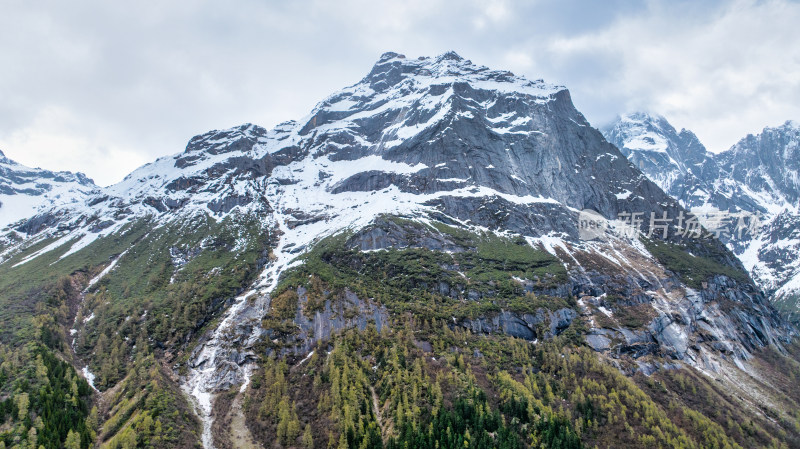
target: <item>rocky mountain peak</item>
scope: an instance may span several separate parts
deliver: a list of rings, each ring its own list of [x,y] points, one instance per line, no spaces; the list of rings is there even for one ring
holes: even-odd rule
[[[7,166],[16,166],[20,165],[15,161],[9,158],[0,150],[0,164]]]
[[[390,51],[386,52],[385,52],[379,57],[379,62],[381,62],[396,58],[404,59],[405,55]]]
[[[621,151],[627,156],[634,151],[665,152],[679,163],[687,159],[693,159],[706,157],[708,153],[706,149],[691,131],[682,128],[679,133],[666,118],[660,115],[646,112],[635,112],[622,115],[612,124],[604,128],[604,132],[610,141],[618,145]]]
[[[366,77],[354,87],[367,87],[378,92],[383,92],[398,86],[406,89],[423,88],[429,87],[434,84],[441,85],[462,81],[472,83],[488,82],[493,83],[505,83],[504,90],[517,90],[533,95],[549,95],[551,90],[565,90],[560,86],[547,85],[542,80],[532,81],[516,76],[509,71],[493,70],[476,64],[451,51],[435,57],[422,57],[415,59],[407,58],[403,55],[391,52],[383,54]],[[415,83],[403,83],[412,77]],[[498,88],[488,84],[485,88]]]
[[[459,55],[454,51],[449,51],[440,55],[435,59],[439,62],[441,62],[447,60],[458,61],[462,61],[465,59]]]
[[[679,132],[661,115],[645,112],[635,112],[622,115],[613,123],[603,129],[604,136],[620,149],[625,156],[666,192],[679,199],[685,197],[685,185],[697,185],[708,176],[715,176],[717,169],[711,155],[692,132],[684,129]]]
[[[775,127],[765,127],[761,133],[755,135],[749,134],[734,145],[730,150],[734,154],[740,156],[757,155],[768,160],[776,157],[787,162],[800,159],[800,122],[789,120],[783,124]]]
[[[732,147],[718,156],[720,166],[731,178],[745,185],[755,192],[761,192],[765,195],[773,197],[775,201],[788,203],[787,205],[796,209],[800,200],[800,129],[794,121],[787,121],[782,126],[764,128],[760,134],[746,136]]]
[[[120,183],[105,190],[114,201],[101,200],[109,216],[118,216],[118,210],[165,214],[182,210],[225,214],[234,208],[264,203],[265,184],[283,193],[277,203],[288,198],[289,185],[333,195],[325,208],[359,192],[383,192],[390,188],[407,195],[465,195],[473,197],[491,193],[536,198],[539,203],[560,202],[575,210],[590,207],[609,217],[617,215],[621,199],[653,197],[654,190],[588,122],[575,108],[565,87],[525,79],[506,71],[488,69],[450,52],[439,56],[410,59],[396,53],[384,53],[367,77],[320,102],[305,119],[283,123],[271,131],[249,123],[225,130],[215,130],[193,137],[182,153],[160,159],[137,170]],[[555,224],[536,232],[548,232]]]
[[[248,123],[236,127],[224,130],[213,130],[194,137],[189,141],[184,152],[189,153],[202,150],[214,154],[219,154],[234,151],[239,151],[249,144],[250,146],[267,135],[267,129]]]

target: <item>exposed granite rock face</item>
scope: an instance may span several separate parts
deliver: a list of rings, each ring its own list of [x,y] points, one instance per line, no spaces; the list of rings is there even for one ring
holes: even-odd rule
[[[358,131],[369,140],[371,136],[383,136],[393,123],[401,123],[406,127],[428,127],[392,146],[351,146],[328,156],[337,160],[356,160],[377,153],[387,160],[412,165],[423,164],[427,167],[411,175],[374,170],[356,173],[333,186],[333,193],[375,191],[394,185],[402,191],[425,194],[452,190],[463,187],[488,187],[502,193],[551,199],[563,207],[596,210],[607,217],[613,217],[631,207],[641,208],[643,213],[676,207],[675,202],[653,185],[592,127],[574,107],[567,89],[554,89],[546,101],[536,97],[498,92],[469,82],[433,83],[417,88],[421,95],[431,97],[449,95],[443,109],[395,109],[357,121]],[[427,68],[400,60],[390,59],[378,63],[363,82],[381,86],[394,86],[405,82]],[[324,105],[307,126],[308,132],[358,111],[356,106],[346,113],[327,114]],[[477,69],[467,61],[442,59],[454,62],[454,69],[469,73]],[[616,195],[628,191],[634,204],[622,203]],[[491,72],[485,76],[493,80],[503,79],[508,74]],[[326,131],[326,138],[333,138],[334,131]],[[335,103],[340,98],[334,97],[325,103]],[[340,133],[353,134],[349,128]],[[648,201],[636,201],[637,196]],[[459,201],[454,196],[449,202]]]
[[[389,315],[384,307],[362,299],[347,289],[341,298],[326,299],[322,310],[314,311],[313,316],[309,317],[304,312],[304,308],[308,301],[308,293],[303,287],[297,289],[299,306],[293,322],[297,330],[288,334],[267,328],[264,336],[280,346],[279,353],[283,355],[288,354],[304,355],[313,349],[316,343],[328,341],[334,335],[346,329],[355,328],[362,330],[372,324],[379,332],[389,321]],[[574,310],[565,308],[554,311],[539,309],[535,314],[504,311],[494,314],[473,319],[464,319],[449,324],[451,328],[460,327],[475,333],[508,335],[530,341],[552,337],[559,334],[570,325],[577,315]]]
[[[635,359],[650,356],[686,361],[712,371],[717,369],[707,356],[709,350],[739,359],[749,359],[751,353],[766,345],[773,345],[780,348],[789,341],[795,330],[778,316],[775,310],[770,307],[761,293],[754,286],[745,287],[726,276],[717,276],[706,283],[703,289],[696,291],[682,287],[676,279],[653,280],[650,291],[663,289],[673,293],[671,302],[647,293],[638,295],[638,300],[660,311],[643,326],[636,328],[627,328],[621,325],[611,327],[591,329],[586,337],[586,343],[596,351],[605,352],[614,357],[628,356]],[[604,295],[598,296],[585,296],[582,300],[585,310],[589,305],[613,307],[603,300]],[[619,307],[631,307],[629,302],[614,309],[625,314]]]
[[[233,194],[233,195],[215,199],[211,201],[207,204],[208,209],[215,213],[226,213],[233,209],[234,207],[247,205],[254,201],[254,198],[248,194],[240,195]]]
[[[425,248],[435,251],[444,251],[454,253],[465,251],[470,249],[456,243],[452,237],[438,232],[425,225],[413,225],[408,222],[398,221],[387,217],[377,218],[373,224],[361,230],[348,239],[345,247],[367,251],[394,248],[398,249],[405,248]]]
[[[586,335],[585,340],[588,346],[594,350],[599,352],[604,351],[610,348],[611,344],[611,339],[604,335],[607,331],[602,329],[598,329],[591,332]]]
[[[688,289],[676,275],[666,272],[660,275],[636,273],[619,267],[584,264],[571,268],[568,282],[560,285],[543,287],[532,281],[521,279],[520,286],[524,292],[563,298],[583,298],[584,316],[601,315],[600,306],[625,314],[626,309],[639,310],[644,316],[636,327],[620,323],[607,327],[591,327],[585,339],[590,347],[615,357],[638,359],[648,356],[685,361],[711,369],[716,369],[707,359],[707,350],[746,360],[757,348],[769,345],[782,346],[794,331],[777,315],[754,285],[740,282],[722,275],[711,278],[697,290]],[[405,220],[381,218],[349,238],[345,246],[362,250],[420,248],[457,253],[475,250],[430,226]],[[574,309],[562,309],[555,312],[540,308],[535,315],[505,311],[475,318],[458,320],[450,325],[469,329],[474,333],[500,333],[530,340],[548,338],[556,335],[579,316]],[[456,287],[454,299],[479,300],[483,295],[470,295],[464,286],[430,286],[432,292],[448,296]],[[582,260],[581,251],[575,247],[572,254]],[[611,297],[618,298],[611,302],[607,300]],[[650,364],[648,370],[658,366]],[[509,226],[504,223],[492,225]]]
[[[210,131],[204,134],[193,137],[186,146],[185,153],[205,152],[215,155],[233,152],[240,152],[249,150],[258,142],[259,138],[264,138],[267,134],[267,130],[259,126],[249,124],[245,124],[238,127],[220,131]],[[181,162],[176,162],[176,165],[181,164]]]
[[[33,235],[48,227],[56,226],[60,222],[60,217],[52,213],[42,213],[34,216],[24,221],[18,226],[15,229],[20,232]]]
[[[344,330],[354,328],[363,330],[372,324],[379,332],[389,321],[388,312],[381,306],[365,299],[361,299],[349,290],[345,290],[341,298],[333,298],[328,291],[325,295],[330,298],[325,300],[322,310],[316,310],[310,318],[303,312],[308,301],[308,292],[304,287],[300,287],[296,290],[298,295],[298,307],[293,323],[296,327],[296,331],[288,335],[271,329],[265,330],[265,337],[280,345],[279,353],[283,355],[290,354],[303,355],[311,351],[316,343],[327,341],[334,335]]]
[[[649,357],[670,360],[682,360],[709,370],[717,369],[708,351],[740,359],[748,359],[751,353],[766,345],[782,346],[794,332],[766,303],[762,295],[752,286],[745,288],[735,280],[720,275],[712,279],[699,291],[687,290],[676,277],[643,279],[630,276],[573,273],[568,284],[546,290],[550,294],[566,297],[583,295],[584,301],[618,310],[639,305],[650,307],[656,313],[639,327],[630,328],[623,325],[591,328],[585,338],[586,343],[595,350],[616,357],[624,357],[636,360]],[[293,322],[297,329],[288,335],[267,330],[267,336],[279,345],[281,354],[307,354],[316,343],[328,340],[334,334],[348,328],[363,329],[372,324],[379,329],[387,322],[388,314],[381,306],[361,299],[348,290],[341,299],[324,301],[324,308],[309,318],[302,311],[309,292],[298,287],[299,307]],[[550,338],[559,334],[580,316],[577,311],[569,308],[550,310],[542,308],[535,313],[523,313],[503,310],[474,318],[462,318],[449,323],[451,328],[460,327],[477,334],[503,334],[531,341]],[[403,225],[391,220],[384,220],[350,238],[348,246],[365,250],[418,247],[448,248],[454,252],[471,250],[434,233],[428,226]],[[641,371],[651,372],[661,366],[661,362],[642,362]],[[603,300],[609,294],[625,299],[613,306]],[[656,290],[665,291],[671,299],[651,293]]]
[[[486,227],[492,229],[503,229],[516,233],[537,237],[551,233],[561,233],[569,238],[578,239],[577,219],[576,214],[561,204],[547,202],[523,204],[516,204],[501,197],[495,196],[468,198],[452,196],[444,196],[426,203],[435,207],[446,215],[472,224]]]
[[[621,117],[603,131],[608,141],[618,147],[629,160],[667,193],[691,207],[704,199],[697,196],[696,190],[703,188],[706,181],[719,176],[719,168],[713,157],[691,131],[683,129],[679,132],[663,117],[644,113],[634,113]],[[725,201],[725,195],[716,195],[713,190],[709,190],[716,201]]]
[[[471,319],[463,319],[452,326],[458,326],[469,329],[472,333],[481,334],[488,334],[499,333],[530,341],[550,338],[559,334],[570,325],[577,316],[576,311],[565,308],[554,311],[549,311],[545,309],[539,309],[536,314],[523,313],[525,314],[506,311],[502,311],[496,315]]]

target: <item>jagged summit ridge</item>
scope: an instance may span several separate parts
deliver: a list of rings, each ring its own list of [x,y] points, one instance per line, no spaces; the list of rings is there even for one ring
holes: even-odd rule
[[[581,157],[600,158],[599,166],[623,163],[604,147],[589,149],[592,156],[554,152],[547,148],[567,146],[551,117],[551,107],[581,133],[593,133],[585,118],[574,109],[566,89],[539,81],[532,82],[503,71],[490,70],[448,53],[437,58],[406,59],[396,54],[386,54],[375,65],[367,77],[320,102],[304,120],[286,122],[269,131],[252,124],[210,132],[192,138],[183,153],[165,157],[134,171],[118,184],[107,188],[92,210],[74,210],[72,216],[89,216],[99,207],[105,210],[101,215],[120,217],[156,213],[172,213],[179,209],[209,211],[214,214],[224,214],[235,208],[259,204],[265,208],[264,181],[277,168],[293,163],[302,167],[280,175],[277,187],[296,182],[298,169],[314,173],[315,183],[334,195],[348,192],[371,191],[391,186],[407,193],[455,191],[478,185],[499,193],[557,199],[577,209],[592,205],[586,193],[603,188],[579,186],[559,173],[569,167],[571,172],[585,170]],[[612,214],[613,194],[630,190],[619,184],[609,198],[595,205]],[[355,170],[338,161],[354,161],[370,170]],[[530,166],[531,155],[540,159]],[[78,226],[79,218],[69,226]]]
[[[727,150],[716,154],[707,151],[692,132],[684,129],[678,134],[663,117],[642,113],[624,115],[604,130],[604,135],[613,143],[619,146],[623,153],[649,176],[689,207],[702,209],[708,207],[731,212],[768,213],[774,215],[785,209],[798,211],[798,167],[800,163],[800,131],[794,121],[788,121],[778,128],[767,127],[757,135],[748,135]],[[667,143],[666,147],[675,149],[668,152],[671,158],[659,158],[636,145],[644,140],[657,140]],[[692,136],[688,141],[683,136]]]
[[[678,134],[663,116],[642,112],[635,112],[619,116],[609,133],[624,144],[620,147],[624,154],[636,150],[665,152],[668,148],[670,143],[665,134],[671,136]]]
[[[46,213],[34,221],[58,226],[62,242],[78,240],[66,256],[138,217],[155,216],[167,221],[199,213],[221,218],[234,211],[265,214],[278,222],[303,224],[284,231],[296,248],[306,248],[315,239],[342,228],[362,226],[379,214],[413,214],[435,211],[486,226],[500,227],[538,237],[558,232],[576,239],[575,212],[590,208],[611,219],[626,208],[639,208],[645,213],[673,210],[677,205],[632,167],[613,146],[609,145],[573,106],[567,89],[480,66],[451,52],[435,58],[409,59],[395,53],[384,54],[363,80],[324,99],[302,120],[285,122],[270,130],[249,124],[192,137],[183,153],[161,158],[134,171],[121,182],[98,193],[89,203]],[[34,234],[45,229],[38,225],[18,228]],[[501,219],[495,212],[504,208],[515,210]]]
[[[265,139],[268,133],[266,129],[250,123],[246,123],[236,127],[225,130],[213,130],[197,136],[193,137],[188,143],[185,150],[186,153],[201,151],[205,151],[212,154],[242,150],[248,142],[254,143]]]
[[[359,84],[366,83],[378,91],[390,88],[410,77],[415,77],[422,83],[438,84],[450,82],[459,77],[460,81],[476,83],[486,82],[485,88],[501,89],[506,91],[513,90],[535,96],[547,97],[551,94],[566,89],[565,87],[549,84],[541,80],[532,81],[515,75],[511,71],[495,70],[475,64],[470,60],[465,59],[451,50],[434,58],[428,57],[422,57],[415,59],[408,58],[404,55],[392,52],[384,53],[369,73]]]
[[[693,132],[685,129],[678,131],[661,115],[644,112],[635,112],[622,115],[613,123],[602,130],[609,141],[619,147],[623,154],[647,174],[656,164],[661,171],[667,164],[678,173],[665,173],[656,181],[665,191],[670,192],[677,175],[690,175],[703,178],[702,172],[716,169],[708,166],[711,155],[702,144]]]

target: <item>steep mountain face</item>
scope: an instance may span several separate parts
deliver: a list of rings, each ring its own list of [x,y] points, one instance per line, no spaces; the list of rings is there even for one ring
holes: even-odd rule
[[[797,310],[797,298],[800,291],[800,263],[795,256],[800,248],[800,203],[798,199],[799,128],[797,123],[789,121],[777,128],[765,128],[759,136],[748,135],[727,151],[717,154],[707,152],[690,131],[683,130],[679,133],[662,117],[640,112],[621,117],[604,131],[604,135],[649,177],[703,219],[704,223],[734,251],[759,285],[785,313],[794,316]],[[688,165],[683,162],[688,158],[695,162]],[[649,147],[645,142],[660,142]],[[665,148],[661,153],[653,147]],[[692,136],[688,141],[680,136]]]
[[[747,136],[727,151],[717,157],[725,173],[747,193],[757,199],[766,211],[762,220],[764,224],[759,236],[748,243],[742,252],[745,264],[754,273],[754,277],[773,298],[779,308],[790,316],[796,316],[800,306],[800,261],[797,256],[800,251],[800,180],[798,176],[800,164],[800,124],[790,121],[777,128],[765,128],[761,134]]]
[[[107,404],[94,419],[80,409],[89,387],[77,387],[75,423],[55,427],[48,441],[64,441],[73,427],[82,448],[95,441],[108,446],[211,447],[323,447],[412,447],[626,446],[681,441],[687,448],[732,443],[750,447],[774,443],[799,441],[791,425],[796,400],[779,389],[793,369],[781,370],[794,330],[775,313],[734,256],[717,238],[691,236],[674,220],[691,221],[689,212],[644,175],[577,112],[565,88],[478,66],[454,53],[416,60],[386,52],[363,80],[324,99],[303,120],[286,122],[271,131],[251,124],[192,137],[184,151],[141,167],[118,184],[93,193],[84,202],[45,209],[0,236],[0,307],[16,325],[5,334],[3,351],[37,368],[37,353],[18,349],[25,336],[39,335],[41,353],[57,353],[82,371]],[[677,137],[692,150],[666,143],[661,154],[700,177],[703,158],[695,137]],[[688,381],[674,370],[713,399],[701,407],[680,399]],[[728,415],[706,416],[716,399],[732,402]],[[29,441],[34,437],[15,430],[1,438]],[[706,379],[717,379],[745,400],[737,399]],[[770,417],[751,405],[757,400],[768,401]],[[21,393],[46,382],[43,378],[15,388]],[[733,426],[747,417],[756,421],[748,431]],[[670,387],[658,387],[644,376],[653,375]],[[772,380],[755,382],[767,370]]]
[[[18,221],[36,214],[41,209],[49,209],[62,207],[71,203],[79,202],[99,190],[92,180],[81,173],[61,172],[54,172],[37,168],[30,168],[22,165],[8,158],[0,151],[0,229]]]

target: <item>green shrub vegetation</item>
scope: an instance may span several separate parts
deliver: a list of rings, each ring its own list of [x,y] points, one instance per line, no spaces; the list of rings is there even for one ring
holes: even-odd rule
[[[494,314],[503,309],[523,313],[534,313],[540,309],[574,308],[577,304],[570,298],[562,298],[525,290],[519,279],[530,279],[537,291],[546,292],[566,281],[566,271],[560,262],[544,250],[533,248],[522,239],[513,240],[487,233],[479,234],[435,223],[437,231],[452,238],[464,247],[464,251],[448,253],[420,248],[391,249],[373,252],[363,252],[347,248],[346,242],[353,235],[345,233],[324,239],[302,258],[303,264],[284,274],[273,296],[281,299],[276,306],[281,308],[289,298],[286,292],[302,287],[310,291],[305,311],[308,315],[322,307],[325,298],[336,299],[346,288],[362,298],[371,298],[395,313],[410,312],[422,318],[472,318]],[[291,317],[288,311],[275,311],[272,316]]]
[[[40,344],[31,343],[14,349],[4,345],[0,346],[0,387],[5,398],[0,404],[0,423],[14,423],[0,429],[0,442],[10,448],[23,443],[30,447],[61,447],[71,434],[74,447],[88,447],[94,440],[92,424],[88,421],[90,388],[86,381],[78,375],[71,365],[55,357],[52,351]]]
[[[160,371],[163,360],[178,361],[196,333],[202,331],[240,290],[251,282],[267,252],[269,233],[256,219],[232,215],[219,223],[202,214],[184,222],[157,226],[149,218],[133,222],[116,233],[98,239],[84,249],[64,257],[75,239],[18,266],[14,266],[57,240],[48,238],[24,249],[0,266],[0,342],[0,380],[0,405],[0,444],[9,447],[29,447],[33,442],[46,448],[87,447],[97,444],[106,447],[195,447],[197,423],[175,381]],[[63,359],[89,365],[99,389],[115,387],[114,400],[92,414],[92,392],[81,376]],[[118,259],[113,272],[84,293],[90,279],[100,273],[113,259]],[[73,355],[67,330],[76,322],[83,329],[76,337]],[[182,253],[182,260],[175,264],[171,252]],[[16,403],[27,405],[26,413],[20,414]],[[57,377],[36,375],[37,371],[55,373]],[[65,409],[59,401],[74,404]]]
[[[748,274],[741,269],[723,262],[725,256],[724,249],[717,248],[719,241],[707,242],[703,240],[696,242],[692,245],[672,243],[653,239],[642,239],[643,242],[650,253],[663,265],[671,271],[677,274],[686,285],[698,289],[702,287],[702,283],[717,275],[723,275],[744,283],[750,282]]]

